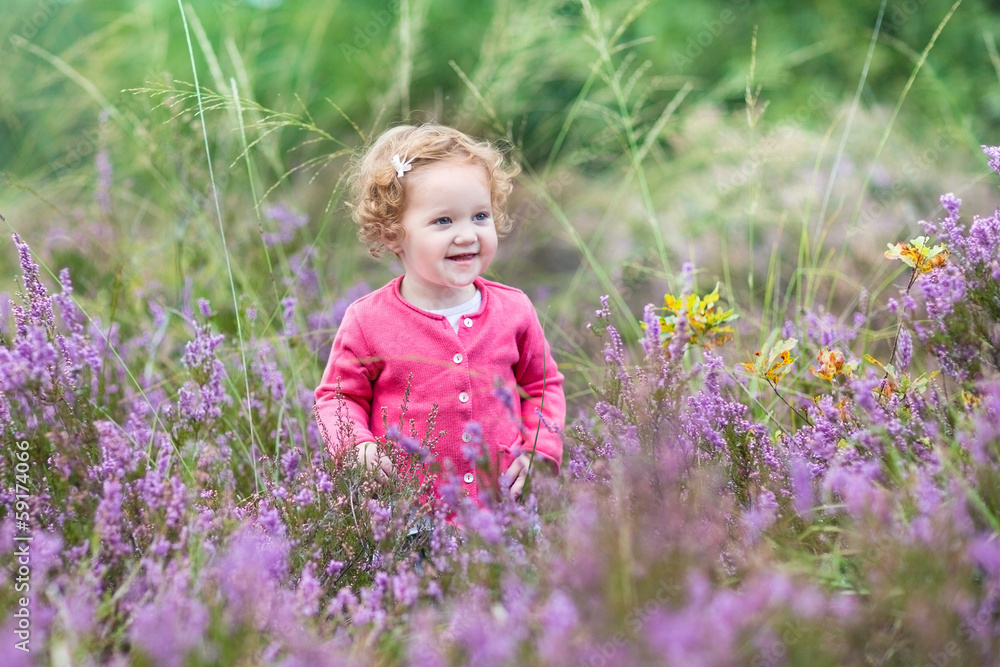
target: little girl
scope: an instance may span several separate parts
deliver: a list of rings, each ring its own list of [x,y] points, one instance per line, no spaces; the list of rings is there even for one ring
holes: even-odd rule
[[[373,257],[388,249],[400,259],[405,273],[349,306],[335,338],[323,377],[315,392],[317,417],[331,453],[353,447],[359,461],[383,475],[395,475],[393,464],[375,442],[390,427],[402,421],[405,432],[430,433],[435,460],[451,467],[472,499],[478,502],[483,489],[496,485],[515,499],[521,494],[532,458],[557,474],[561,464],[565,406],[562,379],[531,302],[522,291],[480,277],[494,258],[499,238],[512,228],[504,207],[519,166],[506,163],[498,148],[443,125],[393,127],[378,138],[361,159],[353,184],[352,214]],[[463,445],[478,436],[473,422],[479,425],[492,462],[500,461],[495,480],[479,479],[474,465],[463,454]]]

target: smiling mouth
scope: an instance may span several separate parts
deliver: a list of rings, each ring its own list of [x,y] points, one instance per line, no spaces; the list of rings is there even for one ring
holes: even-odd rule
[[[477,253],[468,253],[466,254],[456,255],[447,257],[448,260],[457,261],[466,261],[471,260],[477,256]]]

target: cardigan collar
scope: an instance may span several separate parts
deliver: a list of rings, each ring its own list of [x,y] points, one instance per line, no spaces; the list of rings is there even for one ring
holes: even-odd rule
[[[405,275],[401,275],[396,278],[390,283],[392,292],[399,303],[413,311],[429,318],[440,320],[446,319],[444,315],[431,313],[416,306],[410,303],[403,298],[401,294],[401,284]],[[489,293],[486,288],[489,282],[480,277],[476,277],[473,283],[481,293],[482,301],[478,310],[473,313],[466,315],[471,318],[476,318],[486,311],[488,305]]]

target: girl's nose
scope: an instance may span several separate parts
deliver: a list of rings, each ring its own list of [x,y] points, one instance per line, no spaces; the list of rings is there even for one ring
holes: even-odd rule
[[[464,224],[460,224],[455,227],[455,233],[454,242],[457,244],[467,244],[474,243],[476,239],[476,234],[474,229],[470,225]]]

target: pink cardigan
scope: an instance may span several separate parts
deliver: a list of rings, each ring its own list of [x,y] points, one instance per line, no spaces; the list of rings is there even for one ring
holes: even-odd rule
[[[444,316],[429,313],[407,303],[400,294],[401,276],[349,306],[335,338],[323,377],[315,392],[317,416],[331,452],[385,435],[387,426],[399,425],[408,377],[410,390],[402,433],[410,434],[412,420],[420,439],[427,433],[427,418],[435,404],[439,408],[432,437],[440,435],[432,449],[437,461],[450,460],[469,495],[477,501],[481,482],[461,453],[466,423],[478,422],[494,462],[499,454],[500,472],[507,470],[517,449],[529,453],[537,435],[536,457],[549,460],[558,472],[561,463],[566,404],[560,374],[531,302],[522,291],[478,277],[475,282],[482,295],[481,309],[460,319],[458,334]],[[494,392],[498,382],[512,392],[514,417]],[[353,439],[345,433],[338,407],[353,429]],[[539,425],[538,406],[544,415],[544,423]],[[338,401],[338,382],[344,401]]]

